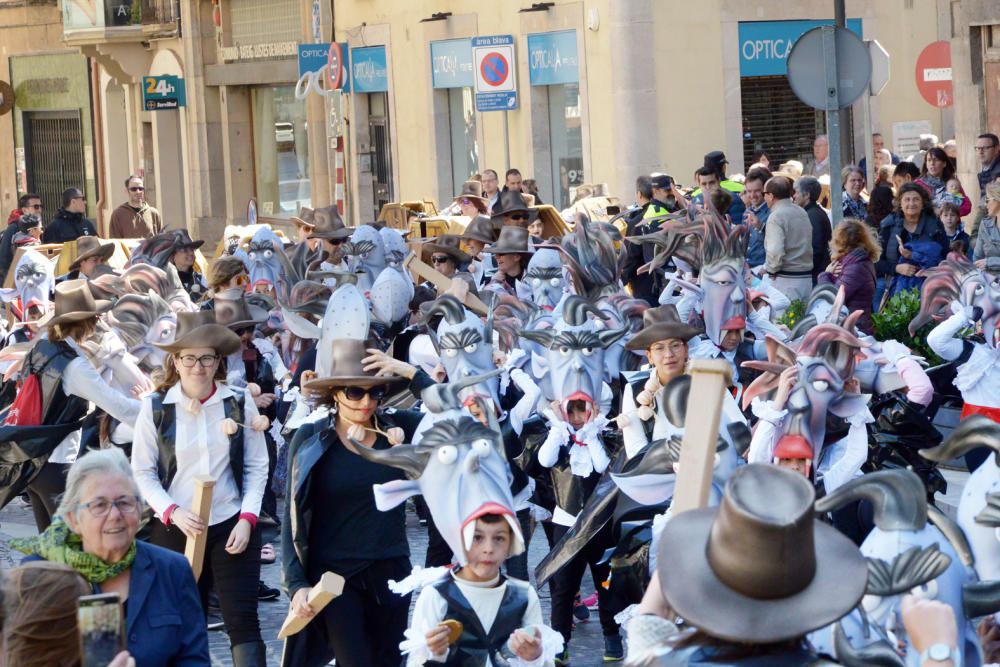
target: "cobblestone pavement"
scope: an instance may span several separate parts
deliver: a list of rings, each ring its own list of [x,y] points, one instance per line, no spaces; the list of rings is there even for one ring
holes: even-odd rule
[[[7,544],[11,538],[36,534],[32,512],[16,499],[0,512],[0,569],[9,569],[16,566],[22,555],[18,552],[11,552]],[[603,664],[603,639],[595,608],[589,621],[578,624],[570,647],[573,667],[593,667]],[[267,645],[268,665],[279,665],[283,643],[275,638],[288,611],[288,599],[283,593],[277,601],[258,603],[262,635]],[[412,562],[422,565],[427,545],[426,529],[421,527],[413,513],[407,512],[407,532],[410,545]],[[213,666],[232,666],[227,635],[221,631],[209,633],[210,650]],[[271,528],[264,533],[265,541],[270,541],[278,553],[276,564],[262,566],[262,579],[270,586],[280,588],[280,545],[276,530]],[[547,544],[542,531],[537,529],[530,545],[529,562],[532,568],[543,558],[547,551]],[[548,621],[550,606],[548,587],[539,592],[544,616]],[[588,596],[593,590],[588,573],[584,578],[583,595]]]

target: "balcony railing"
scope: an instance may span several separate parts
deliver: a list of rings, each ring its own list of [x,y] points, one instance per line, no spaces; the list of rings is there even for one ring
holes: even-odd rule
[[[146,40],[159,37],[172,37],[180,34],[179,0],[61,0],[65,39],[70,42],[77,42]]]

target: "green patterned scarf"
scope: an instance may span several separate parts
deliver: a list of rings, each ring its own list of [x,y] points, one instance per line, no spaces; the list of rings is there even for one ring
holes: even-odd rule
[[[118,562],[110,563],[92,554],[82,551],[82,538],[71,530],[62,519],[56,518],[42,534],[29,538],[17,538],[10,541],[10,547],[29,555],[36,555],[48,561],[67,565],[81,574],[92,584],[100,584],[122,573],[130,568],[136,555],[136,545],[134,541],[125,556]]]

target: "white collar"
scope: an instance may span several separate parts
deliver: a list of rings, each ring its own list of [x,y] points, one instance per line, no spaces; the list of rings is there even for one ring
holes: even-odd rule
[[[220,402],[224,399],[235,395],[231,388],[226,384],[219,381],[215,381],[216,390],[202,405],[206,406]],[[166,393],[163,400],[163,404],[176,404],[186,400],[191,400],[182,391],[180,382],[176,382]]]

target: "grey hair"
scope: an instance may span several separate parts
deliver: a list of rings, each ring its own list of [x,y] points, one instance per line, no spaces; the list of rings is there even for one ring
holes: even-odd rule
[[[123,451],[115,447],[90,452],[76,460],[70,468],[66,480],[66,489],[61,498],[56,515],[64,518],[80,504],[82,491],[86,482],[92,475],[107,474],[117,475],[126,479],[132,487],[136,496],[141,496],[128,460]]]
[[[862,178],[862,180],[866,180],[866,174],[858,165],[847,165],[842,169],[841,174],[842,188],[846,183],[847,179],[853,174],[858,173]]]

